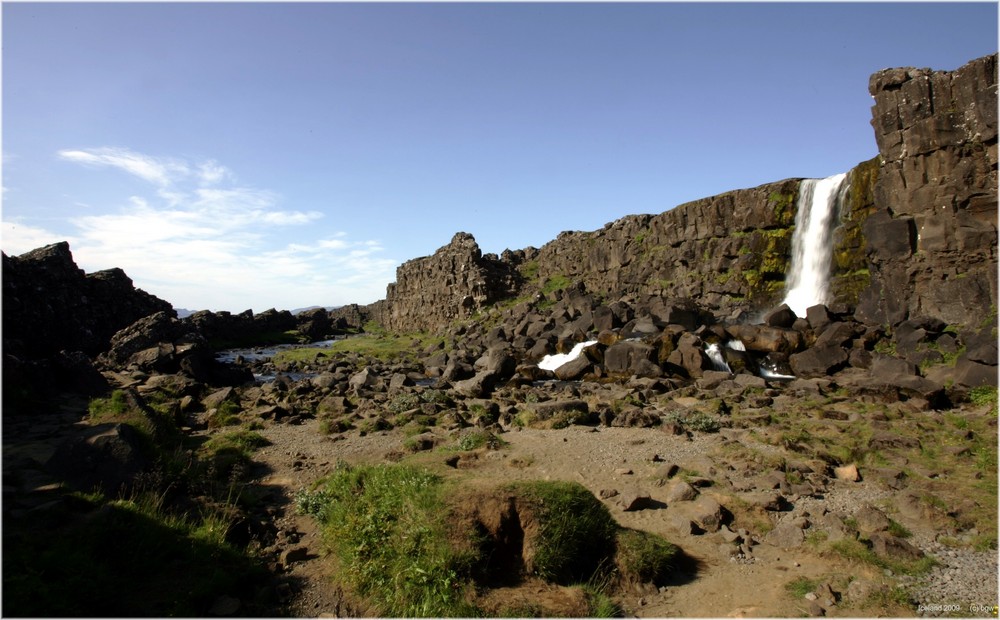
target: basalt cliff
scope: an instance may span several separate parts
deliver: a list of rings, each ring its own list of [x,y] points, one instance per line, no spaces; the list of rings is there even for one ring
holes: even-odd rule
[[[839,211],[840,221],[833,238],[831,294],[828,304],[850,312],[866,324],[891,326],[912,317],[932,317],[950,324],[963,324],[995,312],[997,297],[997,56],[987,56],[953,71],[906,68],[884,70],[871,76],[869,90],[874,99],[872,125],[880,154],[848,171],[848,191]],[[549,283],[569,281],[582,283],[588,292],[609,299],[638,294],[692,299],[717,315],[734,319],[756,316],[780,303],[785,286],[801,179],[789,179],[690,202],[656,215],[628,215],[592,232],[565,232],[543,247],[483,255],[471,235],[461,232],[431,257],[414,259],[400,266],[384,300],[364,309],[366,314],[391,330],[438,329],[470,317],[495,304],[535,292]]]

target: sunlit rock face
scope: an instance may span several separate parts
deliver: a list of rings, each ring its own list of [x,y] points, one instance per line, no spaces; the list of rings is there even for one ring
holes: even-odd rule
[[[376,307],[376,319],[389,329],[406,331],[438,328],[460,319],[468,318],[481,309],[513,294],[519,283],[519,274],[510,260],[503,260],[492,254],[483,255],[472,234],[462,232],[455,234],[449,244],[437,250],[432,256],[413,259],[397,268],[396,282],[388,286],[385,304]]]
[[[874,98],[873,125],[882,163],[874,190],[877,208],[864,227],[873,286],[863,294],[857,316],[874,324],[894,324],[910,316],[933,316],[948,323],[961,324],[997,305],[997,55],[971,61],[955,71],[905,68],[883,70],[871,76],[869,90]]]

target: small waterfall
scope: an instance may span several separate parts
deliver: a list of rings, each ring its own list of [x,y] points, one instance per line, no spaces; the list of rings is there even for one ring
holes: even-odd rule
[[[711,361],[715,370],[727,372],[731,373],[732,371],[726,361],[718,344],[708,344],[705,350],[706,354]]]
[[[832,253],[832,233],[839,216],[839,206],[848,186],[845,182],[848,174],[843,173],[823,179],[806,179],[801,182],[792,245],[792,257],[790,270],[787,280],[787,290],[784,302],[800,317],[805,317],[807,307],[828,302],[828,287]]]
[[[565,354],[555,354],[545,356],[536,366],[541,369],[554,371],[563,365],[574,360],[578,357],[583,354],[583,350],[587,347],[595,344],[599,341],[594,340],[577,343],[569,353]]]

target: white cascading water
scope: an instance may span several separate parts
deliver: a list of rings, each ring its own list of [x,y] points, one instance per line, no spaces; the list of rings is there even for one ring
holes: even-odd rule
[[[728,365],[718,344],[708,344],[704,351],[711,361],[715,370],[727,372],[732,372],[730,367]]]
[[[594,340],[577,343],[569,353],[565,354],[555,354],[545,356],[536,366],[541,369],[554,371],[563,365],[574,360],[581,355],[586,347],[596,344],[598,341]]]
[[[823,179],[806,179],[801,182],[792,245],[792,257],[790,270],[787,280],[787,290],[784,302],[800,317],[805,317],[807,308],[828,302],[828,287],[832,253],[832,233],[838,218],[839,204],[846,185],[846,172]]]

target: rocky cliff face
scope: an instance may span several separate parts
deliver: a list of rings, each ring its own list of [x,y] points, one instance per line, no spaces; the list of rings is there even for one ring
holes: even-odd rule
[[[68,243],[62,242],[40,248],[16,257],[3,256],[3,346],[5,355],[26,359],[42,359],[62,350],[81,351],[92,356],[107,349],[113,334],[142,318],[161,311],[173,313],[171,304],[134,287],[130,278],[119,268],[85,274],[74,262]]]
[[[865,291],[858,309],[859,317],[869,322],[892,325],[910,316],[932,316],[949,323],[967,323],[971,317],[996,316],[997,285],[997,56],[993,55],[975,60],[952,72],[907,68],[884,70],[870,77],[870,91],[875,100],[872,123],[882,162],[874,192],[878,209],[864,228],[873,284]]]
[[[887,69],[872,76],[873,122],[880,155],[848,171],[849,190],[834,237],[831,290],[837,311],[857,311],[859,320],[872,325],[894,325],[914,316],[931,316],[950,324],[967,324],[972,316],[996,315],[997,231],[996,56],[976,60],[953,72],[907,69]],[[592,232],[566,232],[540,249],[530,248],[497,256],[482,256],[472,236],[461,233],[431,257],[413,260],[398,268],[396,283],[389,286],[386,299],[366,308],[372,318],[393,330],[436,329],[496,302],[580,282],[588,292],[607,298],[646,295],[693,300],[722,317],[737,320],[771,309],[783,299],[801,179],[789,179],[694,201],[657,215],[629,215]]]
[[[373,318],[391,330],[409,330],[432,329],[446,325],[457,319],[468,318],[480,309],[514,294],[521,279],[511,260],[498,260],[495,255],[483,255],[472,235],[460,232],[455,235],[449,244],[441,248],[431,256],[410,260],[397,268],[397,281],[388,287],[385,303],[373,305],[372,310]]]

